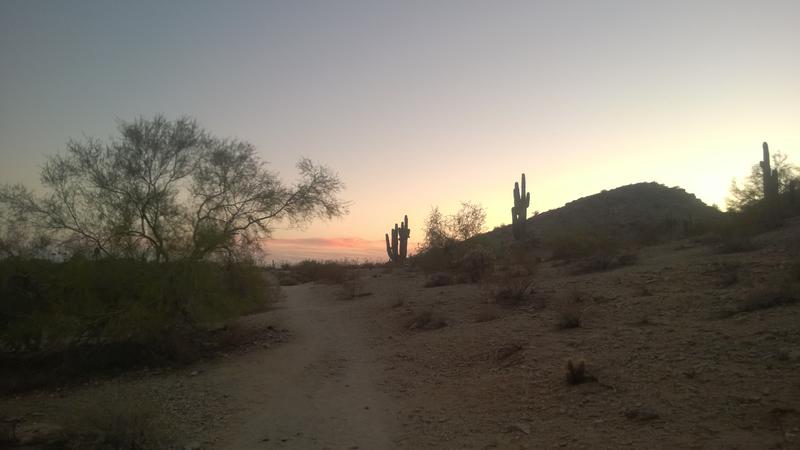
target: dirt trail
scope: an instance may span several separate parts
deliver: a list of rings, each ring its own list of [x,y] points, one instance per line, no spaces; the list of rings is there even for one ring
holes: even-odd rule
[[[294,336],[290,342],[272,350],[253,352],[212,367],[205,375],[220,383],[220,387],[237,407],[221,434],[212,438],[213,448],[236,449],[277,448],[383,449],[391,447],[391,403],[375,386],[380,367],[364,340],[360,329],[347,317],[355,305],[341,301],[332,301],[326,287],[305,285],[285,289],[287,297],[277,312],[278,319]]]

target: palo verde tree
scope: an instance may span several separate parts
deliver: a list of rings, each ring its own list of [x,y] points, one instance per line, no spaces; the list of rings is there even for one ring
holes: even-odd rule
[[[100,256],[131,258],[160,262],[180,260],[197,261],[222,256],[236,259],[257,247],[260,240],[268,238],[277,223],[285,221],[293,225],[301,225],[315,218],[332,218],[346,214],[346,205],[338,196],[344,185],[335,173],[306,159],[298,161],[299,180],[293,185],[286,184],[260,160],[252,143],[214,137],[189,117],[171,121],[158,114],[153,118],[119,123],[119,137],[106,143],[90,138],[80,141],[68,141],[65,153],[49,157],[41,173],[43,192],[38,194],[21,185],[0,188],[0,203],[16,217],[24,220],[26,224],[58,238],[59,242]]]
[[[436,248],[445,248],[454,242],[465,241],[477,235],[484,229],[486,217],[486,210],[481,204],[470,202],[462,202],[459,210],[453,214],[445,216],[440,211],[438,207],[434,206],[425,220],[424,229],[424,240],[420,246],[420,252]]]

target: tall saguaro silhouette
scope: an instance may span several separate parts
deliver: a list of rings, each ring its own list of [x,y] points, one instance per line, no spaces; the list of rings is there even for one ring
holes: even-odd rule
[[[521,190],[520,187],[520,183],[515,182],[513,194],[514,196],[514,205],[511,210],[512,214],[512,229],[513,235],[516,240],[521,240],[525,238],[526,232],[527,209],[530,204],[530,193],[526,191],[526,182],[525,175],[524,172],[521,176]]]
[[[763,159],[760,163],[762,171],[764,198],[767,203],[773,202],[777,199],[779,191],[779,185],[777,169],[771,169],[769,149],[767,142],[763,142]]]
[[[408,218],[406,214],[403,221],[399,227],[396,222],[394,227],[391,231],[391,243],[388,232],[385,236],[386,240],[387,253],[391,261],[397,263],[402,263],[407,258],[407,244],[410,234],[410,230],[408,226]]]

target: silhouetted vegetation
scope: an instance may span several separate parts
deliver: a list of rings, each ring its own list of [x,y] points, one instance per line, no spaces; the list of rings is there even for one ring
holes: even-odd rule
[[[521,176],[521,185],[515,182],[513,193],[514,205],[512,208],[512,227],[513,235],[516,240],[524,240],[527,233],[527,209],[530,204],[530,193],[526,191],[526,181],[524,172]]]
[[[348,267],[352,264],[346,261],[330,261],[304,260],[295,264],[287,271],[295,282],[294,284],[312,282],[320,282],[332,284],[342,284],[347,277]]]
[[[454,214],[445,216],[434,206],[426,219],[424,228],[425,238],[419,249],[418,254],[433,249],[447,249],[456,243],[465,241],[479,234],[484,228],[486,216],[486,211],[481,205],[469,202],[461,202],[461,208]]]
[[[43,196],[20,185],[3,187],[0,191],[0,202],[17,218],[33,229],[45,231],[63,247],[102,257],[142,259],[158,262],[213,259],[239,260],[251,257],[260,249],[260,241],[269,236],[276,221],[300,224],[319,217],[330,218],[346,213],[346,206],[337,196],[344,185],[333,172],[304,158],[297,165],[301,179],[295,186],[284,185],[274,172],[268,171],[251,143],[213,137],[192,119],[184,118],[173,121],[157,116],[119,124],[120,137],[106,144],[94,139],[68,142],[66,153],[50,157],[42,170]]]
[[[407,257],[407,245],[410,234],[410,230],[408,226],[408,216],[406,215],[400,225],[396,224],[391,231],[391,242],[388,234],[385,235],[387,252],[390,260],[396,264],[400,264],[404,263]]]
[[[800,186],[800,172],[797,167],[788,162],[788,157],[779,151],[770,156],[769,150],[766,142],[763,142],[763,158],[761,162],[753,165],[749,176],[745,178],[741,187],[734,179],[731,185],[729,197],[727,203],[728,208],[733,211],[741,211],[755,206],[764,201],[771,203],[773,207],[776,202],[781,202],[787,204],[797,204]]]
[[[33,367],[44,374],[68,377],[75,373],[131,367],[145,363],[190,360],[205,353],[198,341],[234,317],[262,309],[279,295],[277,286],[259,264],[262,256],[261,241],[269,236],[277,220],[299,225],[318,217],[332,218],[346,213],[345,205],[337,196],[343,185],[334,173],[303,158],[298,164],[300,179],[295,185],[286,185],[272,172],[268,171],[250,143],[213,137],[189,118],[172,121],[158,116],[119,124],[119,137],[107,143],[92,138],[68,142],[66,152],[49,158],[43,168],[41,195],[20,185],[0,187],[0,347],[6,367],[16,367],[20,374]],[[18,388],[47,381],[48,375],[38,380],[17,380]]]

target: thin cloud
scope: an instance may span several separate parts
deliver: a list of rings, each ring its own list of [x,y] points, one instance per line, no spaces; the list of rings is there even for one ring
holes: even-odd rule
[[[370,240],[354,237],[341,237],[337,238],[295,238],[271,239],[265,243],[266,249],[271,258],[277,261],[297,261],[305,259],[351,259],[379,261],[386,258],[384,241],[378,240]]]

